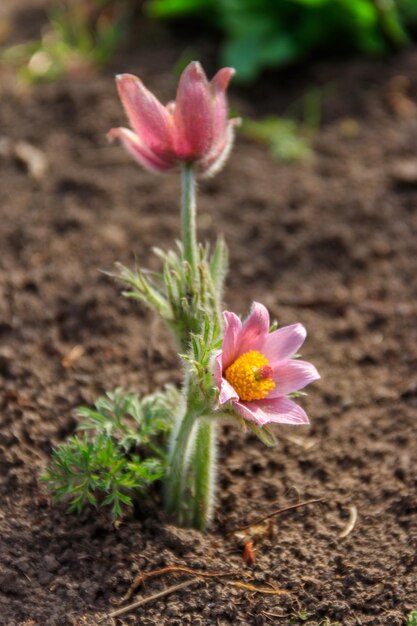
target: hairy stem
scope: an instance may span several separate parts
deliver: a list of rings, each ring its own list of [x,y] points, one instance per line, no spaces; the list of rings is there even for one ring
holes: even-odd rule
[[[184,252],[184,257],[189,263],[192,269],[196,270],[197,265],[198,251],[196,231],[196,183],[194,170],[192,164],[184,164],[182,167],[182,192],[181,215],[181,233]]]
[[[195,444],[195,452],[193,466],[194,482],[193,527],[203,530],[207,527],[211,517],[214,498],[214,494],[216,463],[216,423],[213,417],[199,419]]]
[[[227,263],[226,247],[220,242],[217,246],[217,252],[211,267],[199,261],[199,253],[196,231],[196,186],[195,173],[191,164],[183,164],[182,171],[181,234],[184,265],[187,272],[186,283],[187,290],[180,303],[178,319],[174,319],[174,326],[184,352],[191,354],[193,359],[197,359],[197,374],[192,368],[187,373],[183,393],[184,407],[171,436],[166,485],[166,509],[175,515],[178,523],[184,525],[190,524],[198,529],[206,529],[212,509],[215,465],[215,419],[211,417],[212,405],[211,392],[212,380],[206,381],[200,370],[207,371],[208,363],[198,363],[204,356],[199,354],[198,341],[205,327],[205,315],[209,315],[211,328],[216,327],[216,321],[221,326],[220,305],[222,284]]]
[[[192,452],[191,448],[194,440],[194,431],[196,420],[196,416],[193,411],[186,410],[172,436],[171,445],[166,482],[166,505],[169,512],[176,514],[178,523],[183,523],[187,517],[187,509],[189,505],[185,496],[187,481],[187,473],[189,465],[189,460]]]

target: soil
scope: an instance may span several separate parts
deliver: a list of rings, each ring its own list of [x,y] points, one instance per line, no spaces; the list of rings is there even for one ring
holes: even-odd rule
[[[302,356],[316,364],[322,376],[302,402],[313,422],[309,428],[274,428],[280,444],[269,450],[233,423],[223,425],[219,449],[218,497],[213,526],[208,534],[175,528],[156,501],[114,527],[106,513],[87,510],[79,516],[67,515],[65,505],[53,505],[39,480],[53,447],[75,431],[74,408],[119,385],[144,393],[180,377],[180,367],[164,330],[148,311],[119,295],[118,287],[99,270],[111,270],[115,261],[158,267],[150,249],[156,244],[167,249],[178,234],[178,178],[151,176],[132,163],[119,146],[106,144],[105,131],[125,121],[112,79],[116,70],[137,72],[165,101],[172,97],[176,85],[170,69],[184,48],[182,42],[160,28],[146,28],[104,73],[23,89],[6,70],[2,70],[0,165],[1,249],[0,272],[0,423],[1,502],[0,626],[134,625],[161,626],[328,624],[390,626],[406,624],[406,615],[416,607],[417,476],[416,472],[417,352],[417,50],[412,49],[388,61],[318,63],[304,71],[267,76],[251,91],[232,89],[232,105],[243,115],[281,113],[315,83],[323,86],[323,118],[311,161],[287,166],[275,162],[264,147],[240,136],[227,166],[215,179],[201,182],[199,201],[200,239],[211,240],[222,230],[230,246],[231,268],[226,297],[227,307],[245,316],[252,300],[264,302],[281,324],[304,322],[309,332]],[[169,565],[181,565],[207,571],[236,571],[235,581],[247,574],[264,587],[273,584],[286,593],[270,596],[209,579],[113,619],[106,617],[138,573]],[[254,540],[255,564],[244,564],[241,547],[229,531],[277,508],[318,497],[324,501],[278,515],[270,534]],[[47,159],[48,173],[34,178],[16,156],[15,143],[23,140],[41,150]],[[153,593],[187,578],[174,575],[148,582],[138,595]],[[212,46],[202,41],[200,57],[211,72],[215,68]],[[354,507],[358,513],[355,526],[345,536]],[[20,15],[13,6],[14,33],[19,32]]]

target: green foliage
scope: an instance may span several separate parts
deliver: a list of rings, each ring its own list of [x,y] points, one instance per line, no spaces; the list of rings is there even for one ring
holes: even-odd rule
[[[141,398],[136,394],[117,389],[113,392],[109,392],[97,400],[94,410],[88,407],[81,407],[77,410],[76,414],[85,420],[79,425],[79,430],[94,431],[116,439],[123,450],[127,451],[134,446],[149,446],[161,456],[162,452],[154,446],[161,433],[166,433],[171,430],[173,415],[179,404],[179,393],[174,386],[168,385],[163,393],[159,392]]]
[[[282,66],[305,58],[315,51],[324,51],[333,55],[338,52],[358,51],[368,54],[382,54],[391,48],[405,45],[409,39],[407,28],[417,24],[417,12],[415,0],[391,0],[385,1],[361,0],[150,0],[149,9],[151,16],[163,19],[191,16],[207,21],[223,33],[222,63],[237,68],[237,80],[252,81],[264,68]]]
[[[122,515],[123,507],[132,506],[134,497],[138,495],[144,497],[151,484],[164,476],[166,461],[162,446],[172,427],[174,413],[179,409],[179,393],[174,387],[168,386],[165,391],[140,398],[135,394],[118,389],[98,399],[94,408],[80,407],[76,414],[83,419],[78,429],[85,431],[82,436],[73,436],[54,450],[52,461],[43,478],[57,501],[69,500],[69,511],[79,512],[88,504],[98,507],[110,507],[114,520]]]
[[[219,307],[228,261],[227,248],[223,239],[219,238],[211,254],[208,246],[200,246],[198,250],[197,271],[193,270],[185,258],[182,245],[178,242],[178,251],[165,252],[158,248],[153,249],[155,253],[163,262],[163,272],[151,272],[141,269],[131,270],[117,263],[118,274],[111,274],[128,288],[122,293],[127,297],[142,301],[161,316],[177,338],[180,349],[185,353],[189,351],[190,333],[198,336],[204,327],[207,318],[220,320],[221,314]]]
[[[320,127],[323,92],[322,88],[314,88],[307,91],[302,98],[291,106],[289,112],[293,117],[287,117],[269,116],[257,121],[245,118],[240,131],[247,137],[266,144],[272,156],[279,161],[287,164],[302,161],[311,157],[313,152],[311,146],[315,134]],[[326,90],[330,89],[330,85]]]
[[[290,620],[290,624],[299,624],[300,622],[304,624],[309,618],[309,613],[304,609],[302,609],[296,613],[292,613]]]
[[[247,426],[258,438],[262,443],[268,447],[275,447],[277,444],[277,439],[273,433],[267,425],[259,426],[253,422],[249,421],[244,422],[244,427]]]
[[[204,378],[205,374],[209,373],[208,371],[214,351],[219,350],[222,343],[221,331],[217,321],[212,325],[209,315],[206,315],[201,334],[191,334],[190,339],[190,351],[186,354],[182,354],[181,357],[192,365],[200,379]]]
[[[270,116],[260,121],[245,120],[242,126],[242,132],[247,136],[257,141],[266,143],[273,157],[282,162],[286,163],[297,162],[305,159],[311,156],[310,140],[308,132],[294,120],[274,116]]]
[[[50,11],[48,25],[40,40],[13,46],[0,52],[0,60],[18,67],[20,77],[32,83],[41,80],[54,80],[66,74],[105,64],[114,53],[125,29],[128,0],[75,0],[60,3]]]
[[[133,455],[129,459],[113,439],[101,434],[90,440],[86,437],[72,437],[55,449],[53,459],[44,478],[53,492],[56,500],[70,499],[69,512],[80,512],[86,504],[97,506],[110,506],[114,520],[122,515],[122,505],[132,506],[132,495],[135,491],[142,492],[154,481],[163,476],[163,467],[161,461],[156,458],[141,460],[139,456]]]
[[[417,626],[417,610],[412,610],[407,617],[407,626]]]

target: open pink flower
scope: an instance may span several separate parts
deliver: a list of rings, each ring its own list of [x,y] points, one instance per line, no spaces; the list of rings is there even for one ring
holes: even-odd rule
[[[139,78],[129,74],[117,75],[117,89],[126,113],[133,130],[125,128],[114,128],[110,130],[108,136],[113,139],[118,138],[127,150],[143,167],[152,172],[163,172],[174,168],[178,162],[196,163],[199,172],[207,176],[214,174],[221,168],[230,153],[234,136],[234,126],[239,123],[238,119],[228,120],[226,90],[231,79],[235,72],[233,68],[224,68],[218,71],[214,78],[209,82],[199,62],[192,62],[185,69],[180,78],[177,92],[176,101],[163,106],[155,96],[145,87]]]
[[[217,356],[215,362],[215,378],[219,391],[219,406],[229,403],[243,418],[255,422],[259,427],[271,422],[289,424],[305,424],[309,422],[306,412],[287,396],[292,393],[299,390],[320,377],[316,369],[311,363],[293,358],[306,338],[306,331],[303,325],[297,324],[280,328],[270,333],[270,321],[267,309],[261,303],[254,303],[249,316],[243,323],[234,313],[226,311],[224,315],[225,321],[225,333],[221,351]]]

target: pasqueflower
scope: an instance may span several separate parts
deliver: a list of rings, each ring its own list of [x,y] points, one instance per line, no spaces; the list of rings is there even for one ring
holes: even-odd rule
[[[316,369],[311,363],[293,358],[306,338],[306,331],[303,325],[296,324],[280,328],[270,333],[270,321],[267,309],[261,303],[254,303],[249,316],[243,323],[234,313],[226,311],[224,315],[225,321],[225,331],[222,349],[215,359],[215,378],[219,391],[219,406],[229,405],[245,419],[255,422],[259,427],[271,422],[289,424],[304,424],[309,422],[306,412],[287,396],[299,390],[320,377]]]
[[[214,78],[209,82],[199,62],[192,62],[185,69],[180,78],[175,102],[171,102],[165,106],[144,86],[140,79],[130,74],[117,75],[117,89],[132,129],[122,128],[114,128],[109,131],[109,137],[119,139],[130,154],[146,169],[153,172],[163,172],[174,168],[178,162],[195,163],[198,171],[206,176],[214,174],[221,168],[228,156],[233,143],[234,127],[240,120],[236,119],[228,120],[226,90],[231,79],[235,72],[232,68],[224,68],[218,71]]]

